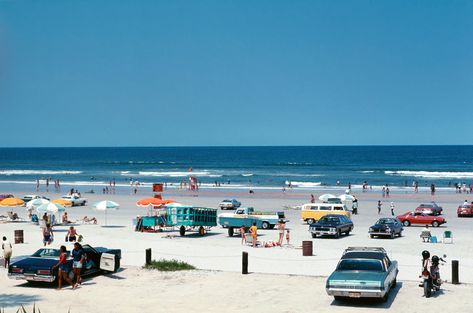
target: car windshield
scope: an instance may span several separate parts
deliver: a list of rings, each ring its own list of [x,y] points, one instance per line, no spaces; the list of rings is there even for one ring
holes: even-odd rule
[[[354,270],[365,271],[383,271],[382,263],[378,260],[366,259],[345,259],[347,260],[342,260],[339,264],[337,268],[337,270],[342,271],[350,271]]]
[[[376,224],[380,225],[393,224],[394,222],[393,220],[389,219],[380,219]]]
[[[43,248],[41,249],[40,249],[33,254],[32,257],[43,257],[47,258],[52,257],[59,257],[60,254],[59,249]],[[69,253],[68,251],[67,253]]]
[[[322,223],[339,223],[340,221],[338,217],[324,217],[320,220],[321,222]]]

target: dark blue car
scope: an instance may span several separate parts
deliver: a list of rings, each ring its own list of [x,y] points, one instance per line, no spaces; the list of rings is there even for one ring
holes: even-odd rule
[[[14,279],[18,279],[30,281],[53,282],[57,279],[58,268],[52,269],[58,262],[60,253],[59,249],[46,247],[40,249],[30,256],[15,262],[10,265],[8,271],[9,278]],[[115,272],[120,268],[121,250],[119,249],[94,248],[89,245],[82,245],[83,249],[86,255],[86,260],[83,265],[81,276],[85,276],[95,274],[101,272]],[[72,272],[72,259],[69,254],[67,262],[68,269]]]
[[[336,214],[328,214],[319,219],[318,221],[310,225],[309,230],[311,233],[313,238],[326,235],[331,236],[338,238],[343,234],[349,235],[349,233],[353,230],[354,226],[351,220],[347,216]]]
[[[388,237],[392,239],[396,236],[402,237],[403,225],[397,218],[380,218],[376,223],[369,228],[369,233],[371,238],[374,238],[376,236],[381,236]]]

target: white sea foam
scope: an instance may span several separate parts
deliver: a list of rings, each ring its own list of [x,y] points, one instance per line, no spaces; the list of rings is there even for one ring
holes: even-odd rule
[[[191,171],[193,172],[185,171],[168,171],[164,172],[158,171],[144,171],[134,172],[126,171],[122,171],[121,174],[123,176],[133,176],[156,177],[185,177],[189,176],[208,177],[222,177],[222,175],[217,174],[213,174],[207,171]]]
[[[294,187],[305,188],[311,188],[316,187],[321,185],[321,182],[305,182],[289,181],[285,181],[286,185],[292,184],[290,185]]]
[[[429,171],[412,171],[402,170],[400,171],[387,171],[383,172],[387,175],[400,176],[421,177],[424,178],[449,178],[453,179],[453,178],[457,179],[466,178],[473,178],[473,172],[451,172]]]
[[[240,174],[244,177],[250,177],[255,175],[251,173],[250,173],[246,174]]]
[[[364,170],[366,171],[361,171],[361,173],[366,173],[364,174],[373,173],[376,171],[370,170]]]
[[[69,175],[80,174],[83,172],[81,171],[72,171],[64,170],[60,171],[56,170],[0,170],[0,175],[4,175],[8,176],[15,175]]]

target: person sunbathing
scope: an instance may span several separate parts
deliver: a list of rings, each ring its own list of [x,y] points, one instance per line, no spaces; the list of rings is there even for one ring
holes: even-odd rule
[[[81,220],[85,223],[90,223],[97,224],[97,219],[95,217],[89,218],[87,216],[83,216],[85,217]]]
[[[68,220],[68,216],[67,212],[64,212],[63,216],[62,217],[62,223],[64,224],[68,224],[72,222]]]

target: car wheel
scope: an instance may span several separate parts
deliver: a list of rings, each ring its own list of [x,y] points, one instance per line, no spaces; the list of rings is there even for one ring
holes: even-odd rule
[[[374,239],[372,238],[376,237],[372,234],[370,234],[370,238]]]
[[[395,233],[393,232],[391,232],[390,237],[392,239],[394,239],[395,235]]]
[[[388,299],[389,294],[387,291],[386,293],[381,299],[382,302],[386,302]]]
[[[262,229],[269,229],[270,225],[268,221],[267,223],[266,221],[262,223]]]
[[[183,225],[181,225],[179,230],[180,236],[185,236],[186,229],[185,228]]]
[[[234,231],[233,227],[229,227],[228,230],[228,236],[233,237],[234,233]]]
[[[392,283],[392,288],[395,288],[397,285],[397,279],[396,277]]]
[[[337,301],[342,301],[343,299],[343,297],[339,296],[334,296],[334,299]]]
[[[316,238],[317,237],[316,233],[313,233],[311,234],[312,238]]]
[[[438,221],[433,221],[432,224],[433,227],[439,227],[439,225],[440,225]]]
[[[340,236],[340,232],[338,229],[335,235],[335,239],[336,237],[338,239]]]
[[[401,230],[398,234],[398,237],[402,237],[402,232]]]
[[[407,220],[406,219],[403,223],[404,226],[410,226],[410,222]]]
[[[316,221],[315,220],[311,218],[306,220],[307,222],[307,224],[311,225],[312,224]]]
[[[457,217],[460,218],[462,216],[459,214],[457,214]]]
[[[200,236],[204,236],[205,234],[205,230],[203,226],[200,226],[198,232]]]

